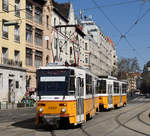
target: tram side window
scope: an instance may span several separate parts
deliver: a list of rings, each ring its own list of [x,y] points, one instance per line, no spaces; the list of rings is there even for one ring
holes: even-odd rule
[[[114,93],[119,93],[119,83],[115,82],[114,83]]]
[[[92,94],[92,76],[91,76],[87,74],[86,75],[86,94]]]
[[[68,91],[69,96],[70,95],[74,95],[75,93],[75,81],[74,70],[71,70],[70,73],[70,77]]]
[[[122,84],[122,93],[126,93],[127,87],[127,85],[126,84]]]
[[[98,89],[98,93],[102,94],[106,94],[106,80],[102,80],[99,82]]]
[[[97,80],[96,82],[95,89],[95,93],[98,94],[98,84],[99,84]]]

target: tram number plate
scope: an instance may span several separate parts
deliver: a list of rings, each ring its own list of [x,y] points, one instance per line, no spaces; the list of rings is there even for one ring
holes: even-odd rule
[[[48,107],[49,110],[56,110],[58,108],[56,107]]]

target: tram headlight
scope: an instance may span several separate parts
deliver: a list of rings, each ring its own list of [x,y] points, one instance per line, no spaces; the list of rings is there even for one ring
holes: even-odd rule
[[[43,108],[41,108],[40,107],[39,112],[43,112]]]
[[[65,113],[63,112],[66,112],[66,108],[62,108],[61,111],[61,112]]]

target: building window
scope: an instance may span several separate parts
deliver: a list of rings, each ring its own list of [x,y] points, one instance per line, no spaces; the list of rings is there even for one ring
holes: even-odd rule
[[[42,52],[38,51],[36,51],[35,54],[35,67],[38,68],[40,66],[42,66]]]
[[[20,88],[19,87],[19,81],[16,81],[16,89]]]
[[[35,19],[34,17],[35,21],[36,22],[40,24],[42,24],[42,12],[41,8],[37,7],[35,9]]]
[[[18,42],[20,42],[20,26],[19,25],[15,25],[14,34],[14,40]]]
[[[8,62],[8,48],[2,48],[2,64],[7,64]]]
[[[2,8],[4,11],[8,11],[8,9],[9,5],[8,0],[2,0]]]
[[[59,26],[61,26],[61,23],[60,21]],[[61,27],[60,28],[60,33],[61,31]]]
[[[35,31],[35,44],[42,46],[42,41],[43,31],[39,29],[36,28]]]
[[[5,22],[9,22],[5,20],[3,20],[2,23],[2,36],[3,38],[7,38],[8,40],[8,26],[4,25]]]
[[[56,24],[56,18],[54,18],[54,27]]]
[[[19,61],[20,59],[20,52],[16,50],[14,52],[14,59],[15,61]]]
[[[26,4],[26,18],[32,20],[32,14],[33,8],[31,3],[27,1]]]
[[[49,16],[47,14],[46,19],[46,25],[48,29],[49,27]]]
[[[3,88],[3,75],[4,74],[0,73],[0,88]]]
[[[72,47],[70,47],[70,57],[72,54]]]
[[[87,43],[85,43],[85,50],[87,50]]]
[[[47,49],[49,49],[49,40],[46,40]]]
[[[87,50],[87,43],[85,43],[85,50]]]
[[[86,54],[85,59],[85,63],[88,63],[88,56]]]
[[[28,65],[32,66],[32,49],[26,48],[26,65]]]
[[[15,16],[20,17],[20,0],[15,0]]]
[[[46,59],[46,64],[50,63],[49,62],[49,56],[47,56]]]
[[[32,32],[33,34],[32,26],[31,26],[27,24],[26,27],[26,41],[32,43],[32,34],[33,36]]]

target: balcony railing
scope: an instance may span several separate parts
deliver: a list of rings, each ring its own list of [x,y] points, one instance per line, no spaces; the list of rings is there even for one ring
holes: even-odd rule
[[[3,31],[2,34],[2,35],[4,38],[8,38],[8,32],[7,31]]]
[[[35,15],[34,18],[35,22],[41,25],[42,23],[42,15]]]
[[[6,58],[2,58],[1,63],[2,64],[13,66],[22,67],[22,61],[19,61],[11,59]]]
[[[21,10],[17,9],[15,11],[15,16],[20,17],[20,11]]]
[[[26,18],[30,20],[33,20],[32,12],[30,12],[26,11]]]

